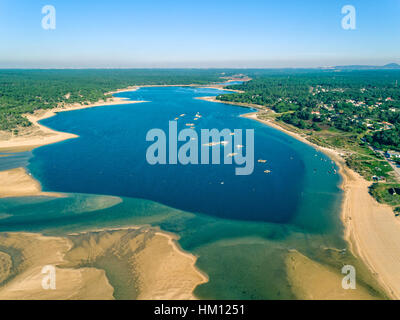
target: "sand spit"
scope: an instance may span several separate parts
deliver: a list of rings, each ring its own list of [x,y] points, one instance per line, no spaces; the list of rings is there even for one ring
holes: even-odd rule
[[[3,279],[0,288],[0,300],[18,300],[75,299],[112,299],[113,289],[108,282],[103,270],[92,268],[81,268],[77,269],[57,267],[64,262],[63,258],[65,254],[71,247],[71,243],[67,238],[51,237],[45,237],[39,234],[17,233],[2,233],[0,236],[0,250],[3,256],[8,256],[13,264],[6,270],[0,267],[0,279]],[[46,275],[42,273],[42,268],[49,265],[56,267],[56,290],[49,289],[45,290],[42,285],[42,281]]]
[[[206,277],[194,267],[196,259],[193,255],[183,252],[177,245],[174,236],[150,227],[134,227],[130,228],[94,231],[60,237],[49,237],[38,234],[20,233],[0,233],[0,299],[84,299],[195,299],[193,292],[196,286],[207,281]],[[42,268],[47,265],[54,265],[56,269],[56,290],[43,290],[42,285]]]
[[[18,168],[0,172],[0,198],[12,197],[35,196],[49,196],[56,197],[61,196],[60,194],[43,192],[42,193],[40,183],[30,176],[24,168]]]
[[[327,267],[311,260],[297,251],[292,251],[288,253],[286,260],[286,268],[289,282],[293,292],[298,299],[311,300],[373,300],[377,298],[369,293],[367,289],[360,285],[356,286],[356,290],[344,290],[341,285],[343,277],[342,274],[332,271]]]
[[[16,136],[9,132],[0,131],[0,152],[18,152],[31,150],[37,147],[63,141],[69,139],[78,137],[77,135],[53,130],[40,124],[39,121],[53,116],[60,112],[64,112],[102,106],[106,106],[126,104],[142,103],[146,101],[130,101],[123,98],[113,98],[108,100],[86,105],[78,104],[72,104],[48,110],[39,110],[32,114],[24,115],[32,123],[31,127],[20,129],[18,135]]]

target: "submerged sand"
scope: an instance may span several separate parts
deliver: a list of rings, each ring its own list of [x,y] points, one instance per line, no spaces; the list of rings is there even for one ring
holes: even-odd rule
[[[116,288],[117,295],[139,299],[171,299],[194,298],[192,292],[197,285],[208,280],[194,267],[195,257],[183,253],[177,248],[175,240],[168,234],[158,233],[153,230],[139,233],[121,231],[104,231],[82,235],[52,238],[29,234],[0,234],[0,282],[4,283],[0,290],[0,298],[31,299],[92,299],[96,298],[109,299],[114,297]],[[339,152],[311,144],[330,156],[338,164],[343,180],[344,199],[342,210],[342,217],[345,228],[345,237],[349,242],[353,253],[361,257],[391,297],[400,299],[400,224],[395,218],[390,207],[375,202],[368,192],[369,182],[348,168]],[[298,296],[313,299],[342,299],[341,294],[334,290],[328,292],[317,286],[318,281],[324,281],[324,277],[337,281],[337,275],[332,274],[322,266],[301,255],[290,254],[288,260],[288,275],[294,289]],[[0,150],[23,150],[76,137],[70,134],[57,132],[38,124],[39,120],[59,112],[107,104],[101,103],[88,106],[77,106],[57,111],[49,111],[31,116],[30,120],[34,123],[34,131],[20,137],[4,139],[0,135]],[[35,195],[42,195],[39,184],[27,174],[23,168],[0,172],[0,197]],[[38,288],[38,270],[49,261],[57,265],[57,272],[61,269],[60,282],[64,289],[55,294]],[[112,283],[117,282],[114,288],[105,274],[112,272],[113,266],[104,263],[109,260],[117,262],[114,267],[125,265],[127,284],[121,284],[113,278]],[[259,119],[255,112],[243,116],[259,121],[284,132],[305,143],[312,144],[301,135],[289,131],[272,122]],[[24,257],[23,262],[17,267],[9,264],[13,261],[11,252],[4,252],[5,246],[15,253],[16,249]],[[304,273],[308,268],[315,269],[321,276],[309,282],[303,281],[308,276]],[[357,299],[368,299],[364,291],[359,291]],[[205,101],[220,102],[213,97],[204,97]],[[42,256],[42,252],[48,253],[48,258]],[[121,101],[115,101],[110,104],[121,104]],[[37,250],[31,246],[32,242],[37,246]]]
[[[286,265],[286,269],[290,285],[293,292],[298,299],[311,300],[374,300],[378,298],[370,294],[366,288],[359,284],[357,285],[355,290],[351,289],[346,290],[342,288],[342,280],[344,276],[336,271],[332,270],[328,267],[323,265],[308,258],[297,251],[290,251],[285,259]]]
[[[367,265],[375,279],[383,286],[390,297],[396,299],[400,299],[400,222],[395,217],[392,210],[389,206],[378,203],[369,193],[369,189],[370,183],[364,179],[357,173],[347,167],[343,158],[341,152],[315,145],[299,134],[287,130],[275,123],[271,121],[259,119],[256,112],[243,115],[243,116],[260,122],[284,132],[301,141],[310,145],[323,152],[333,160],[338,165],[340,173],[343,179],[341,186],[344,193],[341,216],[345,229],[345,238],[349,243],[352,253],[361,258],[363,262]]]
[[[0,278],[2,280],[0,287],[0,300],[23,300],[32,299],[36,300],[55,299],[112,299],[113,289],[108,282],[103,270],[91,268],[81,268],[77,269],[57,267],[64,262],[63,258],[66,252],[71,248],[71,244],[69,240],[65,238],[53,237],[45,237],[39,234],[17,233],[2,233],[0,236],[0,253],[9,257],[12,263],[8,270],[0,269]],[[56,266],[56,290],[45,290],[42,286],[42,282],[45,276],[42,272],[43,267],[48,266]]]
[[[196,286],[207,281],[206,277],[197,270],[194,265],[196,258],[189,254],[182,252],[177,246],[174,237],[150,227],[135,227],[122,229],[98,231],[60,237],[49,237],[38,234],[22,233],[0,233],[0,299],[33,299],[44,300],[48,299],[75,300],[111,299],[194,299],[193,291]],[[48,265],[54,266],[56,270],[56,289],[45,290],[42,286],[43,277],[42,268]]]

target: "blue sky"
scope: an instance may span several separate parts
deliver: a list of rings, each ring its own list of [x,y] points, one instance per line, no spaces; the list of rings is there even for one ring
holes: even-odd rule
[[[78,0],[0,0],[0,67],[35,67],[46,68],[59,67],[63,68],[82,67],[311,67],[350,64],[385,64],[391,62],[400,63],[400,0],[319,0],[281,0],[277,1],[261,0],[203,0],[199,1],[185,0]],[[341,27],[342,7],[349,4],[356,8],[357,19],[356,30],[345,30]],[[43,5],[53,5],[56,9],[56,30],[44,30],[41,26]]]

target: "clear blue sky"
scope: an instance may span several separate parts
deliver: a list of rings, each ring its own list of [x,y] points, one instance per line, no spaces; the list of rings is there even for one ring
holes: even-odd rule
[[[385,64],[391,62],[400,63],[400,0],[281,0],[277,1],[263,0],[200,0],[141,0],[0,0],[0,67],[197,67],[310,67],[349,64]],[[344,30],[341,26],[341,8],[349,3],[357,9],[357,30]],[[53,5],[56,9],[56,30],[44,30],[41,26],[42,15],[41,10],[44,5]]]

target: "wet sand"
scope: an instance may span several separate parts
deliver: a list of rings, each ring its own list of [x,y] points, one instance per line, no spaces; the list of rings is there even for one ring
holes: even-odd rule
[[[72,235],[52,237],[28,233],[0,233],[0,299],[38,299],[42,300],[51,299],[71,300],[113,299],[195,299],[193,292],[196,286],[207,281],[206,277],[194,267],[196,259],[193,255],[181,251],[176,244],[174,236],[150,227],[134,227],[129,228],[86,232]],[[43,277],[42,268],[50,264],[56,268],[56,290],[45,290],[42,286]]]
[[[342,221],[345,227],[345,238],[348,242],[352,251],[356,256],[360,257],[370,270],[373,275],[384,288],[390,297],[396,299],[400,299],[400,222],[395,217],[392,210],[388,205],[380,204],[368,193],[368,188],[371,184],[354,171],[347,167],[343,158],[343,152],[318,146],[310,142],[301,135],[287,130],[283,128],[278,124],[271,121],[259,119],[256,113],[249,113],[242,116],[260,122],[277,129],[323,152],[333,160],[338,165],[342,180],[341,188],[344,192],[341,215]]]

